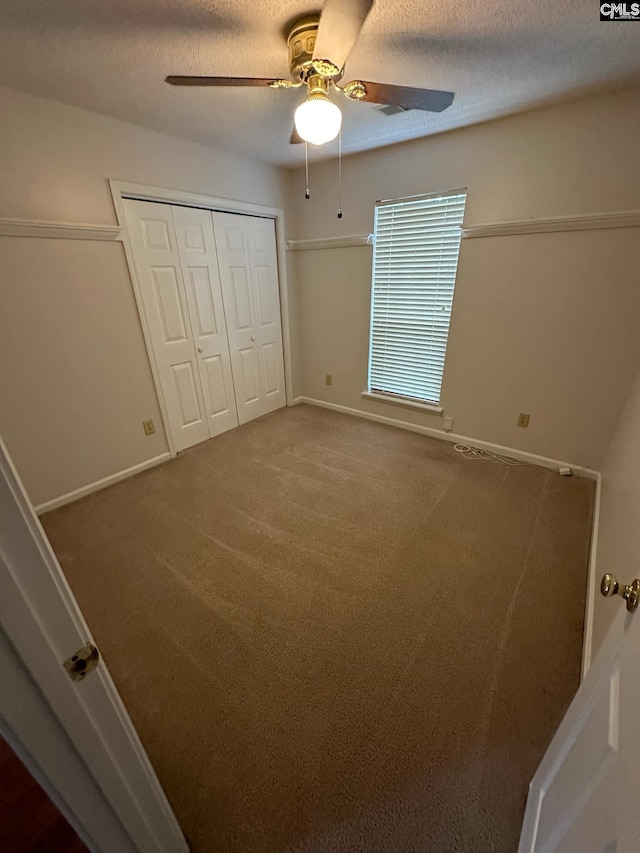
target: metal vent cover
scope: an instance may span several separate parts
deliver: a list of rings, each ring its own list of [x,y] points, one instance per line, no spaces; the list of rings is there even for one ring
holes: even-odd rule
[[[383,106],[377,106],[373,109],[378,112],[388,117],[399,113],[406,112],[406,109],[398,105],[385,105]]]

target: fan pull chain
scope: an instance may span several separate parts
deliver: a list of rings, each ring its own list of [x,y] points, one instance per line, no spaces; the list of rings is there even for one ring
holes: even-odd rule
[[[305,198],[308,199],[310,198],[309,180],[309,173],[308,150],[308,143],[309,142],[305,141],[305,179],[306,185],[305,194]]]
[[[340,129],[338,139],[338,151],[339,155],[338,160],[338,207],[337,218],[341,219],[343,216],[341,201],[342,203],[342,129]]]

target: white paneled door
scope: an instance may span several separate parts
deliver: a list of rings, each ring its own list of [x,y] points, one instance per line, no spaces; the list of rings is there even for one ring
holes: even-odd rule
[[[209,433],[184,283],[180,258],[177,247],[170,206],[164,204],[127,200],[125,206],[128,230],[133,250],[138,280],[171,430],[176,449],[181,450],[209,438]]]
[[[91,850],[106,853],[188,853],[188,846],[102,658],[84,680],[72,681],[63,662],[95,643],[0,437],[0,722],[0,731]],[[0,850],[27,850],[26,846],[16,844],[0,829]],[[37,845],[40,850],[61,851],[62,847],[51,840],[49,845]]]
[[[213,212],[213,219],[224,302],[239,422],[243,423],[279,408],[286,404],[275,228],[273,220],[259,217]]]
[[[638,735],[640,720],[640,610],[633,614],[626,612],[622,598],[606,604],[621,610],[556,734],[531,784],[518,853],[636,853],[640,848],[640,834],[637,817],[640,798],[640,739]]]
[[[208,435],[212,437],[238,425],[231,365],[222,295],[211,215],[209,211],[172,205],[171,210],[183,275],[208,427]]]

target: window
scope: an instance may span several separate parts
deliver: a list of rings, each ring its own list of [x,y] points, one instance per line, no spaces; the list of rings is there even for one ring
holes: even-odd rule
[[[466,190],[376,203],[369,365],[369,391],[424,404],[439,405],[440,394],[466,198]]]

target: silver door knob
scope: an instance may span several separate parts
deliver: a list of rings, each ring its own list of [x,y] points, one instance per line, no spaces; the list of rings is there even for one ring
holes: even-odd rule
[[[203,353],[204,352],[204,348],[202,346],[198,346],[197,349],[197,350],[199,353]]]
[[[628,612],[634,612],[637,608],[640,601],[640,579],[636,578],[628,585],[621,585],[613,574],[608,573],[603,576],[601,583],[601,592],[603,596],[608,597],[618,594],[625,599]]]

